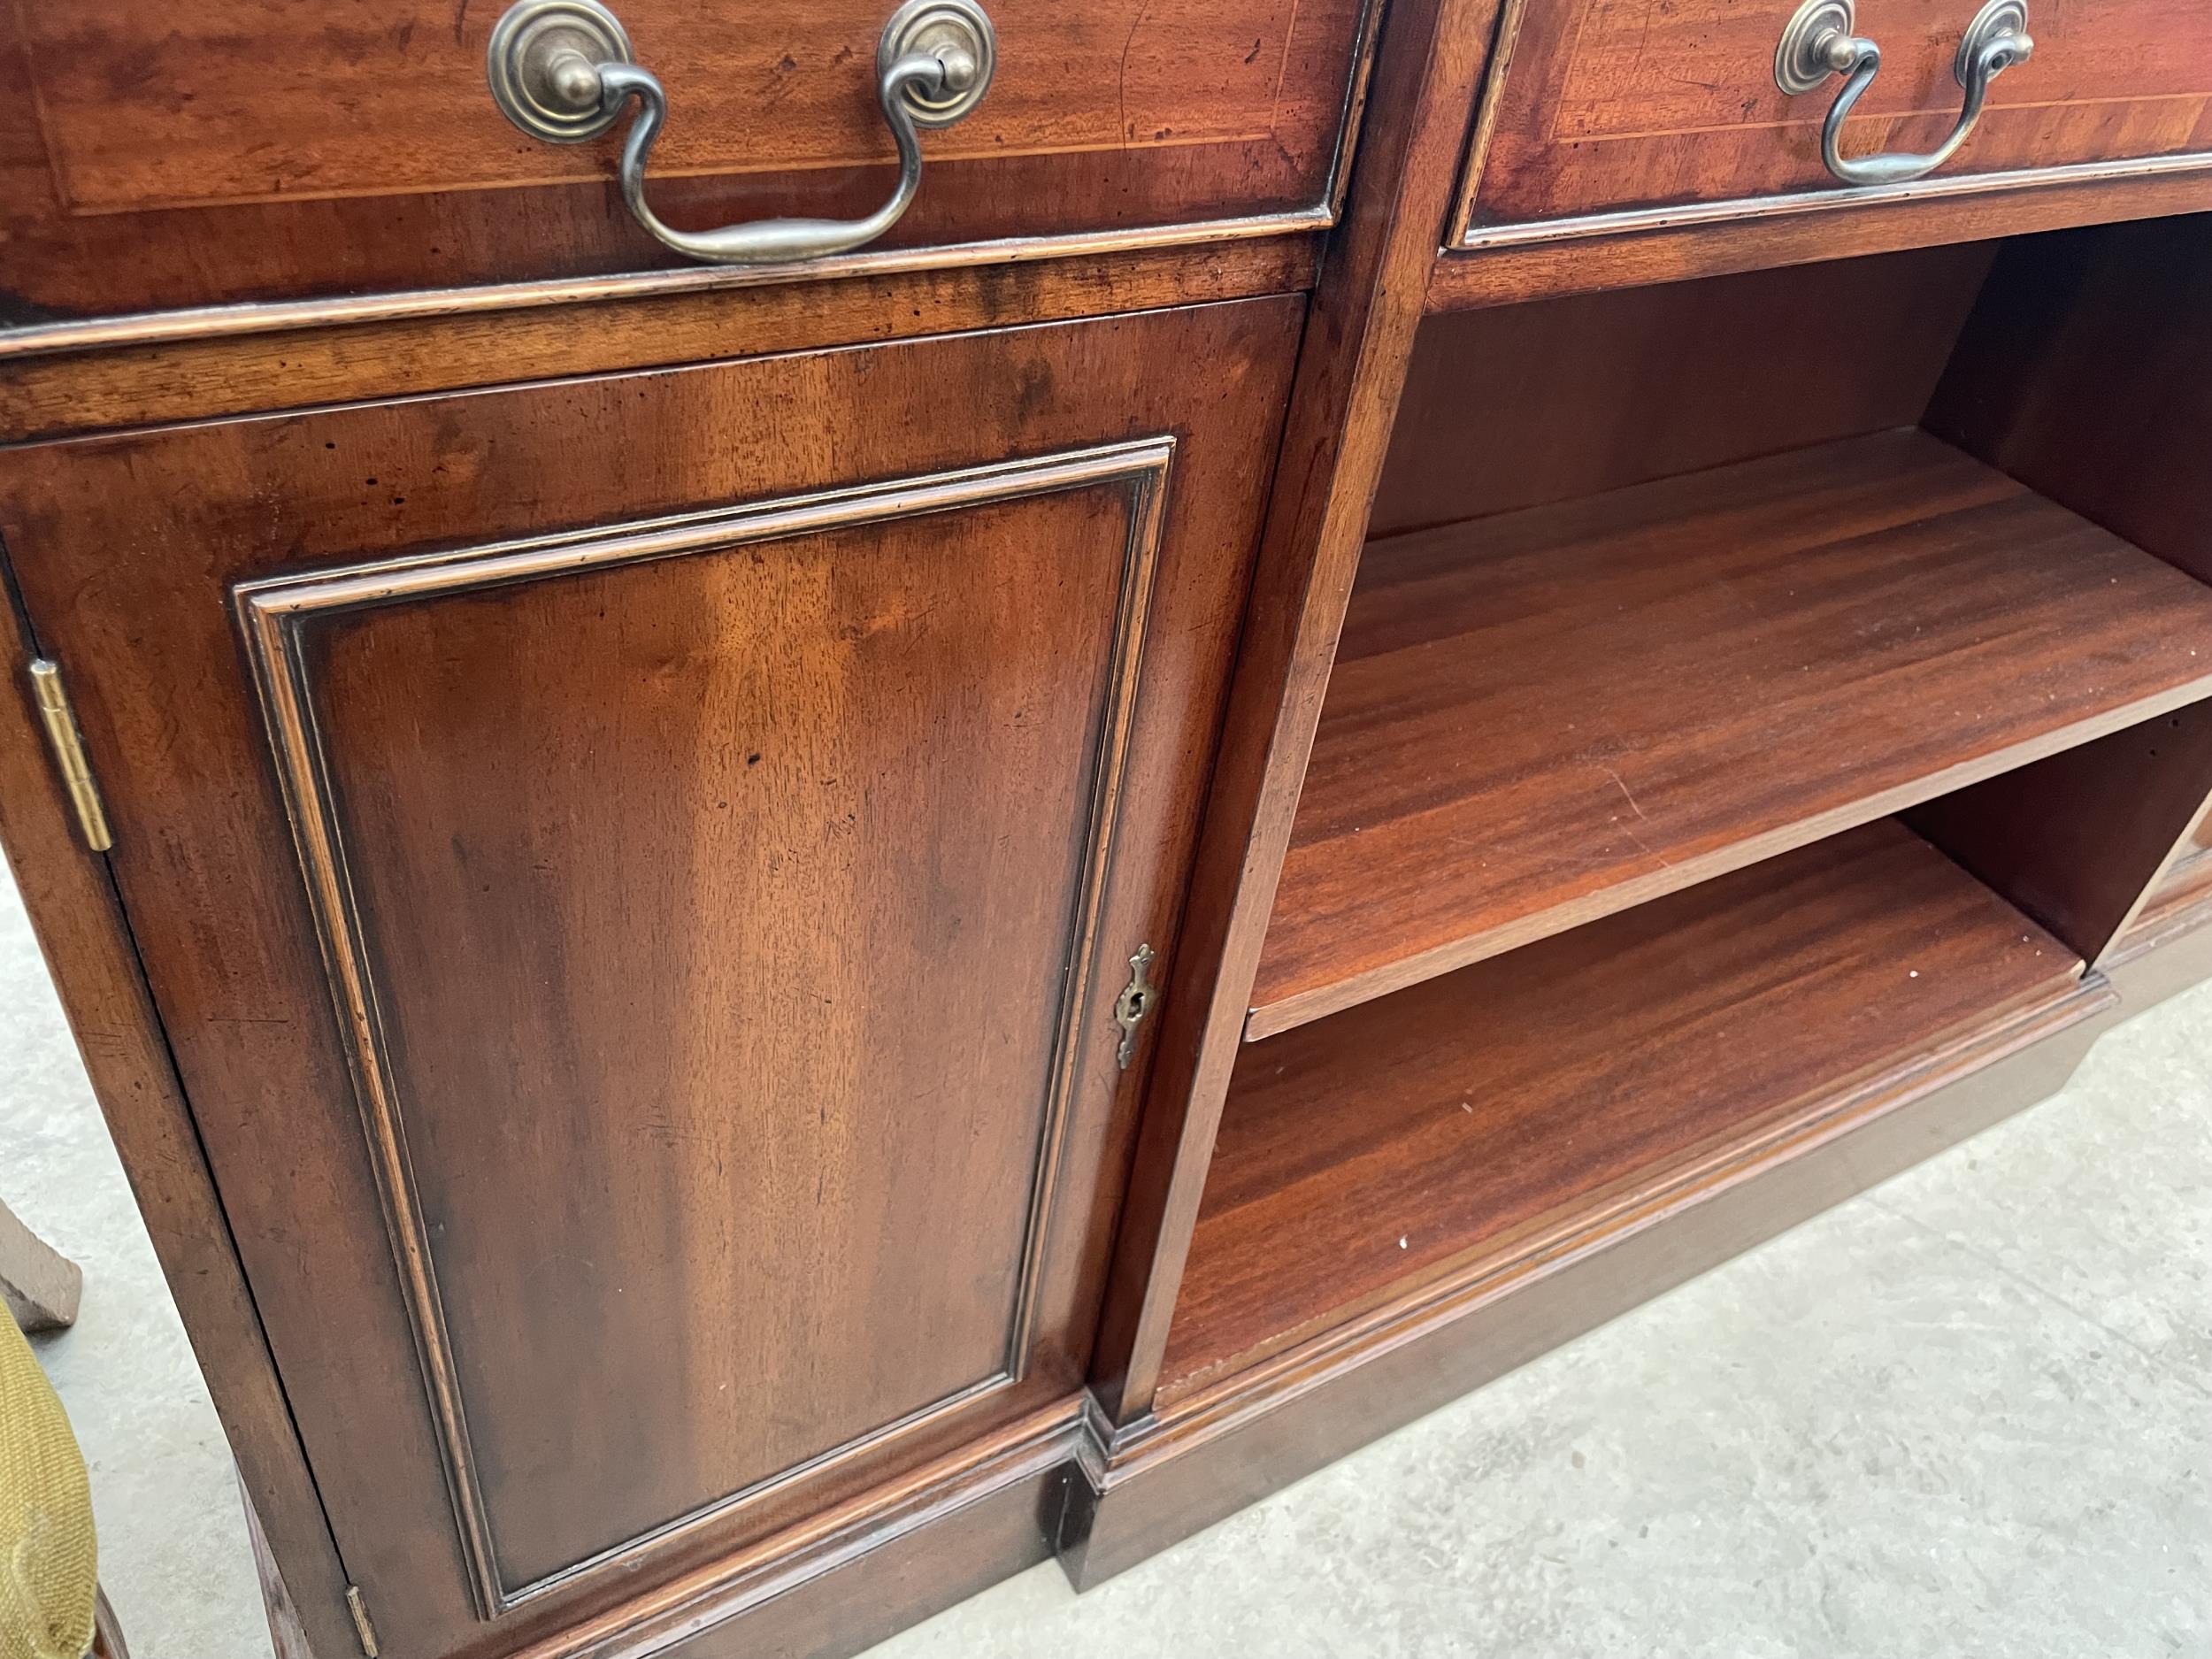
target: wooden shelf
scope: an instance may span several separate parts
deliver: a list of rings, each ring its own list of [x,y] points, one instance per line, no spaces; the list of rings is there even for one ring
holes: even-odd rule
[[[2123,949],[2158,937],[2212,906],[2212,813],[2208,813],[2194,827],[2184,847],[2170,864],[2124,934]]]
[[[2212,694],[2212,589],[1917,429],[1868,436],[1371,544],[1343,634],[1254,992],[1248,1036],[1258,1038],[1763,859]]]
[[[1923,840],[1887,819],[1245,1048],[1235,1071],[1168,1343],[1163,1399],[1172,1398],[1444,1276],[1518,1260],[1631,1207],[1665,1204],[1771,1143],[1877,1099],[1905,1099],[1943,1056],[2080,993],[2078,958]]]

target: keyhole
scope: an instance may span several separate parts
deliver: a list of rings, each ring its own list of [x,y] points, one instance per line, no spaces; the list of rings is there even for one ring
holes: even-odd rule
[[[1146,999],[1142,992],[1132,992],[1127,1001],[1127,1009],[1128,1018],[1133,1021],[1142,1018]]]

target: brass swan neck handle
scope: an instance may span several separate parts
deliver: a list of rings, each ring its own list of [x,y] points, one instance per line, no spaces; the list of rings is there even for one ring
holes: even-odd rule
[[[600,0],[519,0],[495,26],[488,54],[488,76],[497,107],[522,131],[547,142],[579,143],[611,129],[632,98],[639,106],[623,147],[618,176],[623,198],[638,223],[664,245],[706,264],[756,265],[796,262],[849,251],[881,237],[907,211],[920,187],[923,165],[918,128],[952,125],[977,106],[987,88],[995,64],[995,38],[989,18],[977,0],[906,0],[887,22],[878,50],[878,98],[899,156],[899,177],[890,197],[874,211],[854,219],[773,219],[689,233],[665,224],[647,202],[646,173],[651,150],[668,119],[668,97],[659,78],[635,62],[627,34]]]
[[[1822,150],[1828,171],[1845,183],[1867,186],[1899,184],[1925,177],[1952,157],[1974,129],[1983,111],[1991,82],[2006,69],[2028,60],[2035,45],[2027,33],[2025,0],[1988,0],[1967,30],[1955,59],[1954,74],[1964,90],[1962,109],[1948,136],[1934,150],[1924,153],[1891,152],[1853,157],[1841,153],[1842,127],[1881,68],[1881,52],[1877,42],[1854,35],[1854,0],[1807,0],[1785,29],[1775,58],[1775,81],[1784,92],[1795,96],[1813,90],[1834,74],[1845,75],[1845,83],[1823,125]]]

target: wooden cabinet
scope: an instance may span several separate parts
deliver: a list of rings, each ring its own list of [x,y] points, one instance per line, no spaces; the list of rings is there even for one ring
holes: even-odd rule
[[[1462,248],[1816,205],[1850,182],[1832,177],[1822,154],[1823,125],[1846,83],[1839,74],[1797,92],[1778,83],[1777,49],[1798,9],[1795,0],[1509,0],[1448,242]],[[2056,169],[2094,169],[2105,178],[2156,167],[2212,165],[2212,18],[2191,0],[2093,0],[2069,4],[2030,2],[2024,10],[2032,57],[2007,65],[1990,84],[1985,108],[1962,150],[1916,191],[1990,188]],[[1922,0],[1868,0],[1830,16],[1880,49],[1880,67],[1843,126],[1842,154],[1935,151],[1961,117],[1963,96],[1956,59],[1978,4]]]
[[[551,1626],[955,1454],[1012,1436],[1080,1390],[1150,1025],[1116,1019],[1137,956],[1152,987],[1177,972],[1176,918],[1299,314],[1287,300],[180,429],[18,451],[0,465],[7,542],[31,626],[65,672],[112,825],[114,873],[341,1550],[393,1653],[454,1654]]]

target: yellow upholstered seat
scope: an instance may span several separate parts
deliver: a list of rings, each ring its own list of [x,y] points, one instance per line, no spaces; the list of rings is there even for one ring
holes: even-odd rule
[[[15,1322],[0,1310],[0,1659],[81,1659],[92,1644],[97,1586],[94,1527],[87,1467],[60,1403]]]

